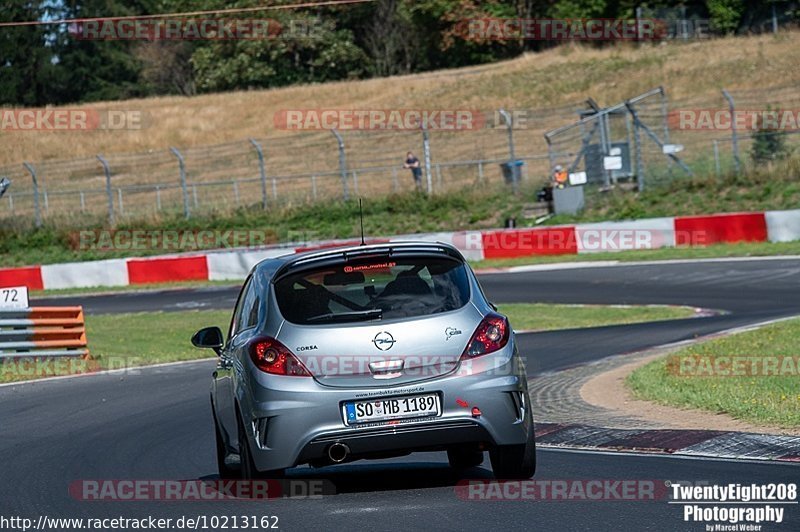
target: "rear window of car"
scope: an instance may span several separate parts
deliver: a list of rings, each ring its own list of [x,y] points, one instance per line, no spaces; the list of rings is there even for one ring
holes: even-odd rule
[[[290,322],[306,325],[394,319],[423,316],[456,310],[466,305],[469,299],[469,283],[465,264],[454,259],[446,258],[393,256],[390,258],[366,261],[354,261],[300,271],[281,278],[275,284],[277,304],[283,316]]]

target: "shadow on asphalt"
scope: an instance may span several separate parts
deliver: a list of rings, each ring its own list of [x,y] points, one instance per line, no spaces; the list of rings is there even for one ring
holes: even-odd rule
[[[357,463],[319,468],[301,467],[288,470],[285,477],[273,481],[283,484],[283,493],[293,493],[291,486],[293,481],[308,481],[317,480],[322,481],[322,491],[324,495],[423,489],[449,487],[455,487],[459,481],[473,479],[483,479],[490,480],[494,478],[486,460],[483,466],[459,470],[454,470],[445,463],[428,463],[424,462],[410,463],[397,462],[389,463]],[[218,475],[207,475],[197,479],[204,482],[220,482]],[[300,498],[307,498],[301,493]]]

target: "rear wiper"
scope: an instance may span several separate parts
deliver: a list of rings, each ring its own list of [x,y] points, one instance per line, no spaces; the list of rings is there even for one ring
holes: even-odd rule
[[[369,310],[335,313],[327,313],[311,317],[305,320],[310,323],[315,322],[365,321],[382,318],[382,309],[369,309]]]

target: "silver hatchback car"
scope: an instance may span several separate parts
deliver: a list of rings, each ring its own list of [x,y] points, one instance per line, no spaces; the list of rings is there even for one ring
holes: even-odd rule
[[[211,395],[220,477],[279,477],[286,469],[305,463],[318,467],[360,459],[401,456],[416,451],[445,451],[453,468],[479,466],[488,450],[496,478],[523,479],[532,477],[536,466],[533,419],[529,404],[526,374],[510,324],[485,297],[472,270],[457,249],[445,244],[408,242],[320,250],[264,260],[252,269],[239,295],[226,341],[218,327],[203,328],[192,337],[194,346],[214,349],[220,357],[213,375]]]

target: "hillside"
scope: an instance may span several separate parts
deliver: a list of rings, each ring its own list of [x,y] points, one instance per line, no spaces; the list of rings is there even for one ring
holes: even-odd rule
[[[503,106],[513,109],[536,109],[576,105],[590,96],[602,104],[610,104],[663,84],[671,100],[719,98],[719,89],[750,89],[774,86],[800,86],[799,53],[800,31],[771,36],[735,37],[687,43],[671,42],[660,45],[625,45],[599,50],[579,45],[569,45],[491,65],[408,76],[191,97],[170,97],[92,104],[84,107],[143,111],[146,126],[137,131],[60,133],[56,132],[13,132],[0,134],[0,166],[47,159],[67,159],[104,153],[123,153],[165,149],[169,146],[189,147],[243,140],[249,137],[276,137],[298,135],[273,128],[273,114],[284,109],[330,108],[357,109],[470,109],[493,110]],[[520,142],[534,142],[533,151],[542,152],[545,147],[540,135],[529,135]],[[537,125],[536,130],[565,123],[563,118],[554,123]]]

